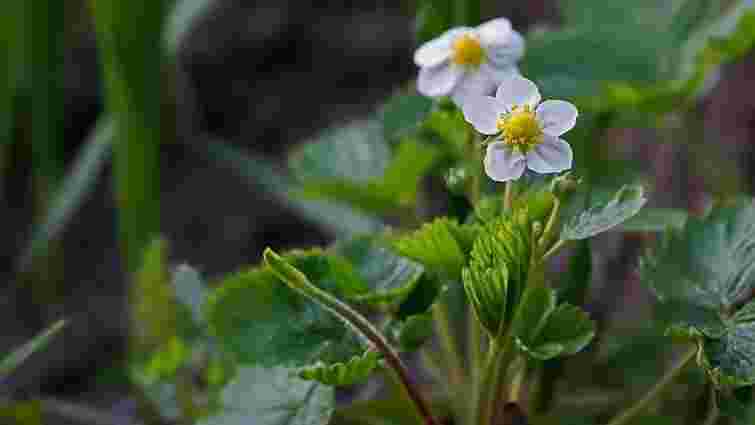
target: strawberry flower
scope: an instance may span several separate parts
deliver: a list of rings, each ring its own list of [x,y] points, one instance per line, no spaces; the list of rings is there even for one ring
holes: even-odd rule
[[[541,103],[541,96],[537,87],[533,82],[520,76],[514,76],[503,81],[496,91],[496,97],[473,95],[466,98],[462,108],[465,119],[480,133],[495,136],[495,141],[487,146],[484,166],[487,176],[496,181],[502,182],[519,179],[526,168],[538,173],[555,173],[570,169],[573,161],[573,154],[571,146],[559,137],[575,126],[578,112],[573,104],[560,100],[548,100]]]

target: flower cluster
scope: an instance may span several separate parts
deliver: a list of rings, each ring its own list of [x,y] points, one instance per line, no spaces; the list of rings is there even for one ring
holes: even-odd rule
[[[538,88],[532,81],[520,76],[516,63],[524,54],[524,42],[522,36],[512,29],[510,22],[504,18],[498,18],[474,28],[455,28],[424,44],[415,52],[414,61],[420,68],[418,79],[418,92],[429,97],[450,96],[461,108],[465,118],[480,133],[492,137],[492,142],[488,143],[484,163],[485,172],[492,180],[503,182],[519,179],[527,168],[538,173],[557,173],[572,168],[573,157],[571,146],[559,137],[575,126],[578,113],[574,104],[560,100],[549,100],[542,102]]]

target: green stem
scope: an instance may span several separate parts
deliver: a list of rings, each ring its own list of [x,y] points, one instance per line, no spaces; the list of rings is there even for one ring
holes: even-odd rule
[[[504,194],[503,205],[504,211],[508,211],[511,209],[513,200],[513,182],[509,181],[505,183],[505,189]]]
[[[509,333],[498,340],[492,341],[491,345],[492,347],[485,370],[479,401],[477,425],[491,425],[495,414],[495,406],[502,391],[503,385],[509,365],[514,358],[513,339],[512,335]]]
[[[469,392],[475,396],[478,395],[481,387],[481,373],[484,366],[483,339],[483,334],[481,325],[474,313],[473,308],[469,305],[467,311],[468,337],[468,345],[469,367],[472,390]],[[468,408],[468,414],[466,423],[470,424],[474,423],[477,405],[477,399],[471,396]]]
[[[553,245],[548,251],[543,254],[542,259],[543,262],[547,260],[557,252],[565,245],[567,241],[562,239],[561,239]]]
[[[440,301],[432,308],[432,313],[440,341],[443,350],[446,363],[449,369],[448,375],[450,385],[457,389],[463,384],[463,369],[460,355],[457,349],[458,346],[451,329],[451,325],[448,315],[448,308],[446,302]]]
[[[436,425],[428,404],[425,400],[413,381],[408,370],[401,360],[397,353],[382,334],[363,316],[325,291],[313,285],[306,276],[269,248],[263,254],[266,263],[278,277],[292,289],[318,303],[349,325],[373,344],[375,348],[382,354],[387,364],[396,374],[422,419],[425,425]]]
[[[558,220],[558,216],[561,206],[561,202],[559,198],[555,196],[554,203],[552,208],[551,213],[545,227],[543,233],[538,242],[539,247],[542,249],[550,242],[552,236],[553,230]]]
[[[607,425],[624,425],[645,411],[652,402],[656,401],[669,386],[681,373],[684,369],[695,357],[699,349],[696,344],[686,351],[677,361],[673,366],[651,389],[645,396],[626,409],[609,422]]]

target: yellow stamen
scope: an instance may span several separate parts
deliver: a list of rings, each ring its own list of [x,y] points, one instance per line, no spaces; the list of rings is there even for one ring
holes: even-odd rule
[[[478,66],[484,62],[485,58],[485,54],[479,40],[474,35],[464,34],[455,39],[452,44],[452,52],[451,59],[453,63],[465,66]]]
[[[517,106],[510,112],[501,116],[497,121],[497,128],[501,133],[501,138],[503,142],[511,146],[522,153],[526,153],[534,147],[543,141],[543,132],[540,124],[532,108],[527,105],[523,106]]]

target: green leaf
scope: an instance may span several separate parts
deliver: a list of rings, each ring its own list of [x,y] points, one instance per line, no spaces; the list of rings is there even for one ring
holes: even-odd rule
[[[688,217],[688,213],[682,210],[667,208],[643,208],[639,213],[627,220],[622,225],[622,230],[629,232],[660,232],[669,229],[682,229],[684,226]]]
[[[592,280],[592,251],[589,239],[585,239],[577,242],[575,250],[569,262],[568,273],[566,277],[559,288],[559,298],[567,302],[577,305],[583,305]]]
[[[397,252],[422,264],[430,271],[449,279],[456,280],[460,277],[461,271],[467,261],[467,257],[471,247],[470,243],[474,241],[474,236],[478,230],[472,225],[461,225],[449,218],[438,218],[431,222],[423,224],[419,230],[395,240],[393,246]]]
[[[704,345],[705,365],[709,370],[715,382],[721,385],[738,387],[755,385],[755,301],[751,301],[736,313],[731,320],[727,322],[727,331],[721,338],[706,338]]]
[[[310,365],[320,360],[329,363],[344,362],[352,357],[363,353],[363,348],[343,322],[318,304],[298,294],[279,281],[275,274],[266,266],[237,273],[223,280],[221,284],[208,298],[206,317],[211,331],[226,350],[236,355],[239,362],[269,367],[280,365],[299,367]],[[314,250],[290,254],[285,258],[308,276],[313,284],[341,299],[353,297],[366,293],[369,289],[355,274],[350,265],[343,259]]]
[[[383,130],[385,137],[389,141],[412,133],[430,112],[433,106],[433,102],[430,98],[416,94],[410,94],[398,93],[390,98],[387,103],[383,106],[380,115],[383,125]]]
[[[397,343],[402,352],[412,352],[418,349],[432,337],[434,329],[434,320],[432,315],[429,311],[422,314],[412,315],[407,317],[403,320],[394,320],[390,322],[388,326],[389,332]]]
[[[131,315],[137,351],[148,351],[163,345],[175,337],[178,333],[178,304],[173,286],[171,285],[167,262],[167,243],[161,239],[155,239],[143,253],[142,264],[135,274],[132,289],[131,304]]]
[[[0,362],[0,379],[14,370],[34,353],[42,349],[49,344],[53,337],[66,326],[67,322],[64,320],[60,320],[52,325],[12,352],[6,355]]]
[[[368,236],[363,236],[339,243],[334,247],[334,252],[342,256],[353,265],[356,273],[370,288],[369,292],[358,295],[355,299],[364,302],[381,304],[386,303],[390,304],[402,301],[416,285],[423,272],[423,267],[415,262],[395,254],[375,238]]]
[[[665,307],[671,321],[681,328],[692,327],[711,337],[721,336],[723,324],[723,317],[755,287],[755,275],[751,266],[755,261],[755,212],[751,199],[743,199],[730,206],[719,207],[702,219],[691,217],[682,231],[669,233],[661,240],[653,253],[644,258],[641,269],[642,277]]]
[[[467,298],[474,309],[477,318],[488,332],[493,336],[497,336],[513,321],[524,289],[527,285],[529,268],[531,243],[530,239],[531,231],[526,218],[506,216],[488,225],[474,243],[469,264],[462,272],[462,280]]]
[[[438,137],[445,147],[446,152],[459,159],[463,158],[474,134],[471,127],[464,118],[461,110],[447,110],[439,109],[432,112],[428,117],[424,124],[424,128]]]
[[[295,371],[282,367],[267,368],[255,367],[239,368],[237,375],[222,392],[223,413],[219,415],[200,421],[200,425],[247,425],[252,418],[255,425],[320,425],[328,423],[333,413],[335,405],[334,389],[316,382],[303,380],[297,377]]]
[[[417,195],[421,180],[438,159],[438,150],[429,145],[422,144],[411,138],[404,138],[398,148],[397,152],[387,168],[383,177],[378,183],[385,187],[394,197],[399,205],[415,206]]]
[[[313,140],[305,142],[298,151],[293,152],[289,159],[289,165],[296,179],[302,182],[337,179],[364,183],[381,177],[384,173],[390,160],[390,151],[383,137],[381,124],[376,120],[364,120],[350,123],[342,127],[337,127],[325,130],[316,136]]]
[[[204,301],[205,291],[205,285],[198,271],[186,264],[181,264],[173,272],[172,277],[172,281],[178,301],[184,305],[191,313],[196,324],[202,323],[202,314],[201,307]]]
[[[327,364],[323,362],[318,362],[311,366],[307,366],[299,371],[299,377],[306,380],[313,380],[331,386],[349,386],[365,382],[380,364],[381,356],[377,351],[368,350],[360,356],[355,356],[345,362]]]
[[[395,319],[400,321],[407,320],[410,316],[421,315],[427,313],[438,298],[445,293],[447,287],[439,282],[428,274],[425,273],[420,276],[418,282],[404,300],[399,305],[394,315]]]
[[[527,288],[517,309],[512,330],[519,343],[528,346],[533,346],[556,307],[556,296],[555,291],[543,285],[540,285]]]
[[[565,223],[561,233],[561,238],[565,240],[577,240],[589,238],[606,231],[624,222],[639,212],[647,201],[641,186],[623,186],[610,201],[593,206]]]
[[[527,352],[537,359],[546,360],[560,356],[573,355],[580,351],[589,344],[596,332],[595,324],[584,311],[578,307],[568,304],[561,304],[549,315],[545,324],[541,329],[536,338],[527,347]]]

